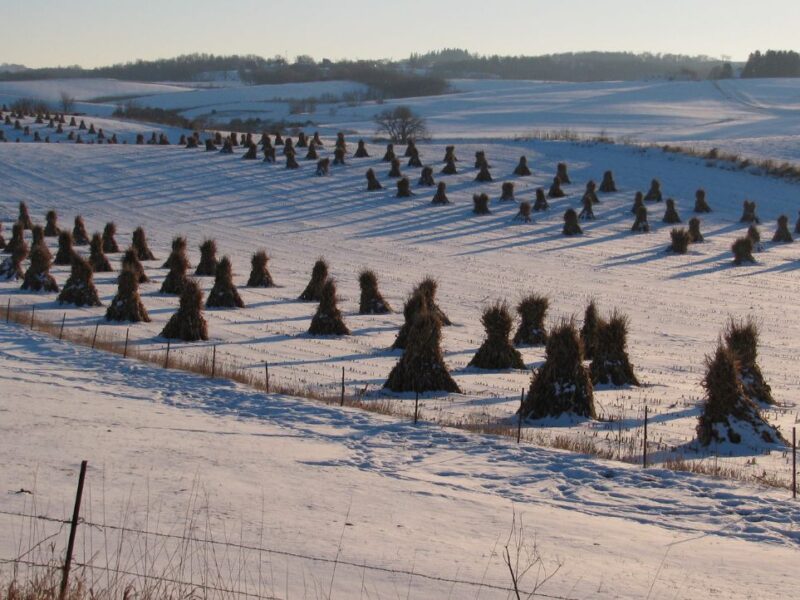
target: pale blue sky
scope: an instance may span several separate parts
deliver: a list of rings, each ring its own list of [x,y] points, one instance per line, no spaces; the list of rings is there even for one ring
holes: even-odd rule
[[[32,67],[77,64],[89,67],[137,59],[150,59],[194,52],[207,52],[216,54],[253,53],[264,56],[309,54],[317,58],[397,58],[442,47],[460,47],[486,54],[537,54],[590,50],[626,50],[726,56],[742,61],[754,49],[797,49],[800,43],[795,32],[800,21],[800,3],[796,0],[659,0],[429,0],[399,0],[394,2],[369,0],[0,0],[3,27],[0,36],[0,62],[22,63]]]

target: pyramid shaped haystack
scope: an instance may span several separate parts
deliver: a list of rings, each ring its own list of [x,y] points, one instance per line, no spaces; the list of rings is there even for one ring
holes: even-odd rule
[[[0,280],[14,281],[24,278],[24,273],[22,267],[22,262],[27,257],[28,253],[27,245],[21,246],[18,245],[13,252],[0,263]]]
[[[397,158],[394,152],[394,145],[390,143],[387,146],[386,151],[383,157],[382,162],[390,163]]]
[[[747,397],[742,387],[736,363],[736,358],[733,352],[720,343],[713,355],[706,357],[706,373],[702,383],[706,393],[703,411],[698,420],[697,431],[698,441],[706,447],[713,442],[741,443],[743,435],[755,435],[762,441],[768,443],[782,443],[783,439],[778,431],[764,420],[755,402]]]
[[[445,364],[441,348],[441,323],[429,301],[420,296],[420,302],[409,326],[407,345],[402,356],[390,373],[383,387],[395,392],[412,392],[423,393],[429,391],[443,391],[453,393],[460,393],[460,389],[450,375]]]
[[[46,243],[44,233],[43,227],[40,225],[34,225],[32,232],[32,242],[31,249],[35,246],[40,246],[44,254],[46,254],[49,260],[52,260],[52,256],[50,251]]]
[[[704,238],[700,229],[700,220],[696,217],[692,217],[689,221],[689,228],[688,232],[690,239],[691,243],[700,243],[704,241]]]
[[[195,271],[195,276],[213,276],[216,274],[217,262],[216,254],[217,250],[216,242],[212,239],[206,239],[200,244],[201,258]]]
[[[600,193],[607,193],[616,192],[617,190],[613,174],[613,172],[607,169],[604,173],[599,189]]]
[[[30,230],[33,228],[33,224],[31,220],[27,206],[25,202],[19,202],[19,212],[17,222],[21,223],[24,230]]]
[[[140,226],[135,229],[132,236],[132,248],[136,251],[138,259],[142,261],[156,260],[148,246],[144,229]]]
[[[583,197],[584,199],[588,199],[593,204],[597,204],[600,202],[596,192],[597,188],[596,184],[593,180],[589,180],[586,185],[585,190]]]
[[[401,177],[397,182],[397,192],[396,197],[400,198],[405,197],[411,197],[413,194],[410,188],[410,180],[406,177]]]
[[[756,263],[755,259],[753,256],[753,240],[749,237],[746,236],[736,239],[732,245],[731,249],[734,256],[734,264],[738,266],[747,263]]]
[[[327,156],[325,158],[318,160],[316,170],[316,176],[325,176],[329,175],[330,171],[330,160]]]
[[[557,165],[557,173],[556,175],[559,179],[562,184],[570,184],[571,182],[567,169],[567,164],[563,162],[559,162]]]
[[[691,237],[688,231],[683,228],[673,228],[670,233],[670,238],[671,242],[668,251],[677,254],[686,254],[688,251],[688,247],[691,241]]]
[[[79,307],[86,306],[101,306],[97,291],[93,281],[93,274],[91,266],[88,261],[78,255],[74,255],[70,275],[58,297],[59,304],[73,304]]]
[[[74,257],[76,253],[73,247],[73,239],[70,231],[64,230],[59,233],[58,240],[58,249],[55,257],[54,264],[62,266],[67,265],[71,265]]]
[[[103,245],[103,251],[106,253],[119,253],[120,249],[115,239],[115,237],[117,230],[115,223],[109,221],[105,226],[102,237]]]
[[[790,243],[794,241],[788,225],[788,217],[785,215],[780,215],[777,221],[777,228],[773,236],[772,241],[776,243]]]
[[[490,171],[488,166],[484,164],[480,168],[479,172],[475,178],[475,182],[489,182],[493,181]]]
[[[522,299],[517,306],[517,311],[520,317],[520,324],[514,336],[513,340],[515,345],[541,345],[547,343],[548,335],[544,323],[545,317],[549,306],[549,302],[548,298],[534,294],[530,294]]]
[[[329,275],[329,267],[324,258],[319,258],[315,263],[312,269],[311,279],[305,289],[299,297],[300,301],[320,301],[322,296],[322,289]]]
[[[583,233],[578,221],[578,216],[574,209],[570,208],[564,212],[564,224],[562,232],[567,236],[580,235]]]
[[[582,345],[573,322],[567,321],[561,323],[551,331],[547,344],[544,364],[533,372],[530,388],[520,409],[522,416],[528,418],[556,417],[566,413],[591,418],[596,417],[590,374],[583,364]]]
[[[755,251],[760,251],[763,249],[761,243],[761,236],[760,232],[758,228],[755,224],[751,224],[748,229],[746,235],[753,243],[753,247]]]
[[[105,272],[112,272],[113,269],[103,250],[103,241],[100,233],[97,232],[93,234],[90,243],[90,254],[89,261],[94,273]]]
[[[458,171],[454,160],[448,160],[445,165],[440,172],[445,175],[453,175],[458,173]]]
[[[180,295],[184,288],[187,278],[187,274],[189,267],[189,262],[186,253],[186,243],[185,238],[178,238],[173,239],[173,248],[166,262],[169,271],[162,283],[160,293],[167,294]]]
[[[706,194],[705,190],[701,188],[696,191],[696,197],[694,209],[694,213],[708,213],[712,212],[711,209],[706,200]]]
[[[644,194],[640,191],[636,191],[634,201],[631,211],[632,214],[636,215],[641,207],[645,206],[644,201]]]
[[[149,279],[146,274],[144,268],[138,258],[136,251],[132,248],[128,248],[123,254],[121,265],[121,269],[128,269],[135,273],[139,283],[147,283]]]
[[[565,192],[561,188],[561,181],[557,176],[553,178],[553,182],[549,189],[548,194],[547,193],[548,198],[561,198],[566,196]]]
[[[490,168],[484,150],[479,150],[481,151],[476,151],[475,156],[475,161],[474,168],[477,169]]]
[[[203,315],[203,293],[198,283],[192,279],[188,279],[180,298],[179,310],[172,316],[162,331],[160,336],[170,339],[178,339],[189,342],[208,339],[207,324]]]
[[[42,291],[49,292],[59,292],[59,287],[50,272],[51,263],[49,253],[45,253],[42,244],[32,246],[30,254],[30,264],[24,275],[23,282],[21,288],[27,290],[38,292]]]
[[[334,156],[333,165],[346,165],[345,158],[345,150],[340,147],[336,147],[334,151]]]
[[[648,221],[647,209],[645,205],[640,205],[637,210],[635,220],[633,225],[630,231],[637,233],[646,233],[650,231],[650,227]]]
[[[150,322],[149,316],[141,300],[138,290],[139,283],[136,274],[131,270],[127,269],[123,269],[118,278],[118,290],[106,311],[105,319],[109,321],[125,321],[134,323],[143,322]]]
[[[57,221],[58,219],[57,214],[55,210],[49,210],[46,214],[46,224],[44,229],[44,233],[45,237],[57,237],[59,234],[59,229]]]
[[[395,158],[391,160],[391,165],[389,173],[388,172],[388,177],[393,178],[401,178],[402,174],[400,168],[400,164],[399,159]]]
[[[514,175],[519,176],[529,176],[532,174],[528,164],[526,156],[522,155],[520,158],[518,163],[513,172]]]
[[[597,345],[599,329],[602,323],[594,300],[591,299],[585,310],[583,324],[580,333],[580,337],[583,349],[583,353],[586,359],[592,359]]]
[[[519,205],[519,209],[517,214],[514,218],[515,221],[520,221],[524,223],[529,223],[532,221],[531,216],[532,210],[530,202],[526,201],[522,201]]]
[[[473,194],[473,213],[477,215],[487,215],[492,213],[489,207],[490,201],[489,196],[484,193],[479,194]]]
[[[639,383],[634,372],[627,353],[628,317],[614,311],[608,321],[599,322],[596,343],[590,369],[593,384],[611,384],[615,386],[633,385],[638,387]]]
[[[370,156],[366,148],[365,143],[363,139],[359,139],[356,152],[354,154],[354,158],[366,158]]]
[[[251,272],[247,283],[247,287],[256,287],[261,288],[274,287],[275,284],[268,268],[269,258],[265,250],[259,250],[252,255],[251,260]]]
[[[338,302],[336,291],[336,285],[334,279],[328,278],[322,287],[320,301],[318,307],[309,327],[308,333],[312,335],[333,335],[337,336],[350,335],[350,331],[344,322],[341,312],[337,306]]]
[[[651,183],[650,188],[644,198],[645,201],[650,201],[661,202],[663,198],[661,190],[661,185],[659,179],[652,179]]]
[[[74,244],[80,246],[88,245],[90,240],[82,216],[79,215],[74,218],[74,225],[72,233]]]
[[[422,186],[432,186],[436,185],[433,174],[433,170],[431,166],[426,166],[422,168],[420,178],[417,185]]]
[[[230,260],[227,256],[223,256],[217,266],[214,285],[210,291],[206,303],[206,308],[244,308],[244,304],[233,282],[232,265]]]
[[[286,169],[299,169],[300,167],[299,163],[296,160],[294,151],[286,153]]]
[[[243,160],[257,160],[258,156],[258,150],[257,146],[254,142],[250,142],[247,147],[247,151],[242,157]]]
[[[365,269],[360,272],[359,277],[360,293],[359,314],[384,314],[392,312],[391,308],[380,292],[376,274],[371,270]]]
[[[585,194],[582,199],[582,209],[578,216],[578,220],[594,220],[595,216],[593,210],[593,203],[591,197]]]
[[[540,187],[536,189],[535,194],[535,200],[533,210],[538,212],[548,210],[549,206],[544,189]]]
[[[681,223],[681,219],[676,209],[674,199],[668,198],[666,201],[666,209],[662,221],[668,224],[676,224]]]
[[[28,254],[28,244],[25,240],[25,229],[22,223],[18,221],[11,226],[11,237],[3,251],[7,254],[22,254],[24,259]]]
[[[756,213],[756,203],[753,201],[749,201],[745,200],[743,203],[743,212],[741,217],[740,222],[746,223],[759,224],[760,220]]]
[[[513,182],[504,182],[501,186],[501,192],[500,201],[515,201],[514,189],[515,187]]]
[[[758,326],[753,318],[741,321],[730,318],[723,335],[727,349],[731,351],[735,359],[740,382],[745,395],[752,401],[765,404],[774,405],[775,401],[771,392],[771,388],[766,382],[757,361],[759,333]]]
[[[446,191],[446,182],[440,181],[437,185],[437,189],[431,203],[437,205],[449,204],[450,202],[447,196]]]
[[[453,324],[446,315],[436,303],[436,295],[438,284],[434,278],[427,277],[418,284],[404,304],[404,321],[392,346],[393,349],[404,349],[407,343],[409,332],[413,324],[415,316],[423,304],[427,305],[434,313],[441,325],[448,326]]]
[[[369,168],[366,173],[367,185],[367,191],[373,191],[383,189],[383,187],[377,178],[373,169]]]
[[[186,259],[187,243],[186,237],[181,236],[177,236],[173,238],[171,246],[171,252],[167,259],[162,266],[163,269],[171,269],[173,259],[179,254],[183,254]],[[187,260],[187,269],[188,267],[188,258]]]
[[[305,157],[306,160],[318,160],[319,156],[317,150],[317,146],[312,141],[308,146],[308,150]],[[274,153],[274,148],[273,151]]]
[[[510,342],[509,337],[513,324],[513,319],[506,303],[498,302],[484,310],[481,320],[485,330],[486,338],[470,362],[468,366],[484,369],[525,369],[525,365],[519,352]]]

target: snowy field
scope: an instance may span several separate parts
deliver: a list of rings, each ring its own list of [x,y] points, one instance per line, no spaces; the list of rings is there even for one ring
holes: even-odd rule
[[[403,315],[357,316],[358,272],[364,266],[376,270],[383,293],[398,312],[405,296],[425,274],[438,278],[439,303],[455,324],[444,330],[445,360],[464,393],[421,398],[423,421],[513,425],[528,371],[486,372],[466,367],[483,339],[480,311],[497,298],[514,304],[526,292],[546,294],[552,301],[548,324],[576,315],[594,298],[603,314],[617,308],[631,317],[629,355],[644,386],[624,389],[598,388],[594,399],[604,420],[525,423],[527,441],[565,437],[589,442],[637,461],[642,439],[642,411],[650,409],[651,459],[657,463],[672,456],[788,481],[791,457],[784,449],[759,444],[697,451],[694,430],[702,396],[703,361],[729,317],[755,315],[761,326],[760,364],[779,404],[767,415],[785,434],[798,422],[800,321],[796,306],[799,245],[769,243],[778,215],[787,214],[793,227],[799,208],[797,183],[718,168],[701,160],[623,145],[514,140],[512,129],[495,129],[491,117],[505,108],[509,114],[497,120],[524,130],[560,128],[547,115],[575,115],[577,87],[562,106],[525,118],[525,98],[547,96],[518,84],[488,97],[487,83],[462,82],[463,94],[421,101],[437,135],[432,143],[419,144],[423,162],[447,183],[451,205],[430,206],[433,189],[416,186],[419,170],[404,167],[416,195],[411,199],[397,199],[378,143],[368,145],[372,158],[349,160],[328,177],[315,177],[313,163],[301,159],[301,170],[178,147],[0,143],[0,220],[7,240],[19,201],[26,201],[36,222],[57,208],[63,228],[81,213],[91,234],[113,219],[119,227],[118,239],[123,246],[136,226],[144,225],[157,260],[144,264],[152,281],[142,286],[143,299],[154,322],[130,327],[131,341],[141,350],[163,353],[165,342],[159,335],[178,298],[158,293],[172,236],[186,235],[195,266],[198,246],[210,236],[232,260],[246,309],[208,311],[209,343],[173,346],[173,353],[207,357],[215,344],[220,360],[262,373],[265,360],[274,381],[335,395],[344,368],[348,395],[363,392],[367,401],[392,403],[407,412],[413,397],[387,396],[380,389],[400,353],[389,350]],[[29,441],[32,426],[53,427],[85,450],[84,455],[108,462],[104,476],[109,514],[116,515],[130,490],[149,485],[171,505],[160,510],[173,528],[195,477],[211,489],[215,525],[238,532],[240,522],[258,523],[263,489],[277,488],[284,512],[273,540],[334,556],[350,496],[361,492],[372,519],[346,548],[351,558],[480,581],[482,573],[503,582],[503,563],[490,558],[495,539],[507,535],[512,501],[519,504],[547,555],[566,558],[552,593],[570,597],[783,597],[799,540],[796,506],[785,502],[787,493],[580,457],[427,426],[418,430],[397,421],[287,398],[254,398],[254,392],[192,379],[68,347],[0,325],[1,425],[14,435],[0,435],[0,448],[11,466],[9,491],[34,484],[47,499],[46,513],[67,514],[74,468],[64,469],[65,446]],[[625,105],[611,99],[624,93],[616,85],[650,90],[652,119],[628,114],[629,128],[689,135],[699,104],[683,113],[683,86],[707,89],[712,84],[599,84],[586,87],[586,123],[598,129]],[[792,135],[797,103],[791,83],[759,82],[749,91],[750,109],[739,108],[737,139],[747,139],[761,157],[793,152],[776,134]],[[631,234],[634,192],[660,178],[665,197],[675,198],[684,223],[693,215],[694,191],[704,187],[714,212],[701,216],[706,241],[679,257],[665,252],[671,227],[662,223],[663,204],[648,204],[652,234]],[[329,261],[352,336],[314,339],[306,333],[315,305],[296,301],[320,255]],[[35,306],[37,315],[59,322],[64,313],[67,328],[93,331],[122,340],[127,327],[104,323],[104,308],[80,309],[57,305],[54,295],[24,294],[17,283],[0,283],[0,305]],[[499,202],[500,182],[515,181],[517,200],[533,200],[534,189],[549,185],[558,161],[567,161],[573,182],[532,224],[516,222],[517,202]],[[585,182],[612,168],[620,191],[601,195],[595,221],[584,224],[584,236],[561,236],[566,207],[579,208]],[[765,249],[746,267],[732,267],[729,247],[746,227],[738,222],[743,199],[756,200]],[[278,288],[246,290],[251,252],[265,247]],[[324,156],[332,152],[333,139],[324,132],[344,127],[370,132],[366,105],[323,130]],[[474,596],[476,591],[426,587],[431,581],[412,580],[412,597]],[[368,597],[404,596],[408,578],[399,583],[378,577]],[[473,153],[485,149],[495,182],[474,182]],[[65,428],[48,415],[64,415],[72,398],[91,407]],[[456,143],[459,175],[440,176],[446,143]],[[493,198],[488,217],[472,215],[472,193],[486,192]],[[115,293],[115,274],[98,274],[95,280],[105,305]],[[132,139],[145,125],[92,119]],[[387,189],[366,193],[364,173],[371,166]],[[510,176],[520,155],[527,155],[534,176]],[[112,430],[107,440],[88,447],[80,432]],[[529,369],[542,363],[544,348],[523,348]],[[696,134],[704,144],[728,134],[721,125]],[[302,587],[302,566],[281,564]],[[10,495],[2,506],[18,508],[29,499]],[[58,283],[64,285],[68,267],[53,267]],[[353,571],[340,584],[354,586],[362,574]],[[399,528],[392,518],[400,513],[414,522]],[[302,589],[279,597],[319,597]],[[263,476],[263,462],[274,461],[276,473]],[[18,409],[42,397],[31,413]],[[599,96],[609,96],[605,114]]]
[[[34,97],[57,103],[60,90],[65,88],[80,101],[96,98],[123,97],[143,106],[178,110],[189,118],[204,117],[226,122],[232,118],[301,121],[311,120],[319,130],[330,135],[341,129],[369,136],[375,132],[372,118],[376,113],[399,104],[409,105],[428,120],[434,136],[465,140],[528,137],[543,133],[568,131],[585,136],[607,135],[617,139],[640,143],[669,143],[704,149],[715,147],[748,158],[800,162],[800,153],[796,139],[800,132],[800,81],[793,79],[765,79],[688,82],[649,81],[627,82],[573,83],[527,81],[451,80],[452,93],[440,96],[350,104],[341,101],[342,95],[365,90],[361,84],[343,81],[274,85],[220,87],[216,89],[197,89],[198,84],[143,84],[110,80],[65,80],[0,83],[0,102],[12,103],[17,97]],[[314,113],[290,115],[288,99],[321,99],[327,96],[329,100],[318,104]],[[77,109],[93,116],[109,117],[115,106],[111,101],[99,104],[80,102]]]
[[[800,506],[786,501],[786,494],[655,469],[647,470],[425,425],[416,426],[371,414],[255,392],[221,382],[146,366],[52,340],[19,327],[0,325],[0,453],[3,457],[2,484],[10,493],[0,495],[0,557],[18,556],[34,526],[37,540],[58,532],[58,525],[16,518],[3,513],[43,514],[62,518],[70,515],[79,458],[90,461],[82,517],[91,524],[79,526],[75,561],[117,568],[144,577],[160,576],[276,598],[508,598],[509,577],[501,556],[514,515],[524,523],[526,545],[535,542],[547,574],[562,566],[538,592],[548,598],[788,598],[797,589],[796,567],[800,530]],[[140,530],[218,542],[213,544],[145,536]],[[97,588],[109,583],[107,573],[93,571]],[[44,546],[25,557],[35,560],[49,552]],[[523,590],[533,588],[535,572],[522,581]],[[285,551],[331,562],[282,555]],[[124,534],[101,526],[125,527]],[[372,566],[405,572],[386,573]]]

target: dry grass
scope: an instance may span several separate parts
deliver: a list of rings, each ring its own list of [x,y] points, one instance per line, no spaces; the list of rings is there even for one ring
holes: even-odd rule
[[[125,340],[99,330],[61,329],[61,324],[41,319],[28,309],[13,308],[0,312],[0,318],[72,343],[112,353],[155,366],[231,381],[267,393],[303,398],[327,405],[337,405],[408,420],[414,419],[414,400],[393,398],[367,398],[367,387],[350,394],[340,387],[301,385],[267,379],[266,368],[263,373],[243,365],[214,359],[213,347],[200,354],[184,355],[173,347],[167,363],[166,346],[164,351],[143,350],[133,345],[125,346]],[[559,434],[553,435],[549,432],[524,426],[521,430],[520,441],[542,447],[553,448],[586,455],[601,459],[636,464],[641,462],[642,441],[638,429],[607,430],[605,439],[597,438],[598,432]],[[710,466],[706,460],[686,460],[682,456],[668,455],[660,462],[647,464],[675,471],[687,472],[744,482],[754,482],[772,487],[791,489],[791,482],[774,473],[753,474],[753,470],[741,465]],[[518,433],[517,423],[507,419],[499,420],[490,416],[470,415],[460,418],[445,416],[435,410],[427,411],[421,398],[417,417],[427,423],[485,435],[500,436],[516,440]]]

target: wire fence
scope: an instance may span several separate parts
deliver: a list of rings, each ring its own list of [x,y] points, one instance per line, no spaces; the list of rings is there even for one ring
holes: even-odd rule
[[[266,592],[249,589],[247,578],[242,576],[235,584],[221,585],[221,581],[230,580],[230,574],[214,573],[215,582],[194,577],[180,577],[171,573],[169,566],[155,574],[144,567],[148,557],[130,557],[140,568],[121,566],[118,553],[123,546],[149,547],[138,543],[121,544],[121,536],[130,535],[174,542],[188,553],[190,548],[199,546],[216,558],[199,570],[204,572],[213,563],[215,569],[220,567],[218,548],[259,556],[282,557],[296,561],[328,565],[333,569],[350,568],[361,574],[360,579],[363,584],[366,573],[390,576],[384,584],[397,586],[397,578],[403,578],[410,590],[412,581],[416,590],[433,588],[441,591],[447,588],[450,594],[455,590],[472,589],[478,598],[481,592],[500,593],[505,597],[514,597],[517,592],[523,597],[563,600],[575,600],[567,596],[547,593],[536,589],[519,589],[493,581],[451,577],[409,569],[349,560],[338,555],[333,557],[310,554],[269,546],[218,540],[213,538],[163,532],[79,519],[78,528],[105,537],[108,532],[120,534],[109,543],[116,551],[109,559],[108,548],[92,551],[90,560],[73,560],[71,566],[90,581],[97,582],[95,571],[125,578],[115,583],[115,590],[147,582],[153,582],[202,591],[204,597],[211,591],[219,597],[283,598],[291,595],[278,596]],[[0,515],[26,521],[37,521],[59,526],[55,532],[47,535],[17,556],[0,557],[0,567],[12,565],[17,572],[20,566],[62,573],[64,565],[53,551],[55,538],[66,533],[71,520],[40,514],[0,510]],[[149,545],[153,552],[160,553],[164,547],[157,545]],[[242,565],[234,565],[232,569],[241,575]],[[106,559],[106,564],[98,563],[98,558]],[[43,546],[48,547],[42,552],[35,552]],[[49,553],[47,560],[41,557]]]

